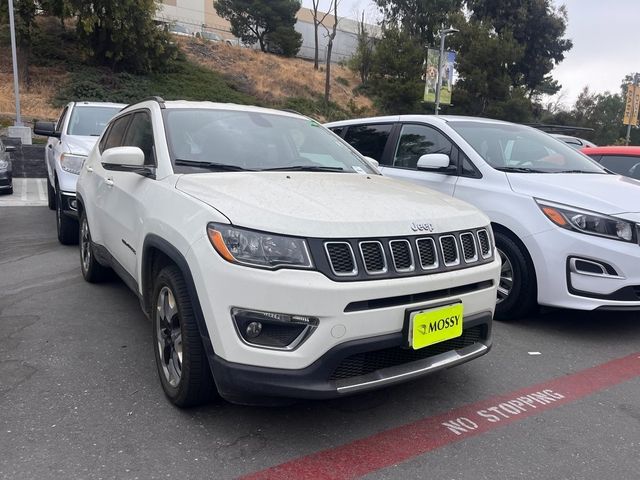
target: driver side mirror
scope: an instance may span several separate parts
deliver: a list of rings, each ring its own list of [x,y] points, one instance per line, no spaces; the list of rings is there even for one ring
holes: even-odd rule
[[[449,171],[451,170],[450,159],[448,155],[440,153],[434,153],[430,154],[425,154],[421,156],[418,160],[417,165],[417,170],[434,171],[440,171],[444,170]]]
[[[35,134],[49,137],[53,137],[60,138],[61,134],[55,130],[55,122],[43,121],[36,121],[33,129]]]

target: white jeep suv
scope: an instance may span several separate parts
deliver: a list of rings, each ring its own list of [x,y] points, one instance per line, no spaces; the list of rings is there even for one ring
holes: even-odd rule
[[[155,355],[161,383],[168,398],[179,407],[205,402],[214,391],[230,401],[251,402],[267,397],[329,398],[382,387],[471,360],[489,351],[491,339],[491,324],[500,266],[487,216],[465,203],[417,186],[383,177],[349,145],[313,120],[293,113],[229,104],[169,102],[156,98],[130,106],[116,115],[85,163],[78,182],[81,268],[86,281],[98,281],[111,266],[139,297],[143,310],[152,321]]]
[[[83,163],[110,119],[126,105],[122,104],[98,102],[71,102],[65,106],[57,122],[35,122],[34,133],[49,137],[45,151],[45,161],[47,170],[48,202],[49,208],[56,211],[58,240],[63,244],[75,244],[78,239],[77,201],[75,197],[76,183]]]

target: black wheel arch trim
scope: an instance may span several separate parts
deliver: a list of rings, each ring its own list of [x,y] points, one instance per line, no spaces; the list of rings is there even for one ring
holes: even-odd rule
[[[139,284],[139,293],[141,304],[146,315],[150,317],[151,313],[151,296],[149,287],[152,287],[152,263],[149,258],[150,251],[155,248],[165,255],[176,265],[183,275],[192,304],[198,328],[212,371],[213,373],[213,366],[211,362],[214,357],[214,352],[213,347],[195,285],[189,266],[184,256],[180,253],[176,247],[160,236],[153,234],[148,234],[143,243],[141,262],[142,268],[141,277]]]

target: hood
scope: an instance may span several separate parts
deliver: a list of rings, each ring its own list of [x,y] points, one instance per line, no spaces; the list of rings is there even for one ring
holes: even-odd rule
[[[175,184],[177,189],[213,207],[224,215],[235,225],[276,233],[319,238],[371,237],[413,235],[421,232],[412,229],[412,224],[431,224],[437,233],[486,226],[489,222],[488,218],[477,209],[466,203],[411,183],[394,180],[378,175],[367,175],[339,173],[292,172],[226,172],[182,175]]]
[[[69,153],[88,156],[94,146],[98,142],[99,137],[95,136],[85,136],[67,135],[64,140],[64,142]]]
[[[630,212],[640,212],[640,181],[618,175],[606,174],[538,174],[506,173],[507,177],[513,191],[517,193],[610,215],[618,215]]]

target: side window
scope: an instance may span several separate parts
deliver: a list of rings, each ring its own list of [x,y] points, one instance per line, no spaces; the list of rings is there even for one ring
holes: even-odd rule
[[[346,127],[330,127],[329,130],[330,130],[337,135],[341,137],[342,137],[344,131]]]
[[[345,139],[350,144],[364,156],[368,156],[380,162],[388,139],[393,126],[392,124],[379,124],[377,125],[355,125],[349,126]]]
[[[393,162],[394,167],[415,169],[419,158],[423,155],[433,153],[442,153],[451,156],[453,145],[445,136],[433,128],[423,125],[407,124],[403,125]]]
[[[460,175],[465,177],[478,178],[482,178],[482,174],[479,171],[467,156],[465,153],[458,149],[459,154],[458,161],[461,166],[461,171]]]
[[[64,121],[66,114],[68,111],[68,107],[65,107],[62,112],[56,124],[56,126],[55,128],[57,132],[61,132]]]
[[[120,117],[113,122],[112,123],[101,144],[102,151],[105,150],[124,145],[122,144],[124,134],[131,119],[131,115],[127,115]]]
[[[603,155],[600,161],[602,166],[618,174],[628,176],[632,176],[632,170],[636,164],[640,163],[640,157],[629,156],[625,156]]]
[[[136,112],[133,116],[122,145],[125,146],[131,146],[140,148],[144,154],[145,158],[145,165],[155,165],[154,146],[154,141],[151,117],[147,112]]]

